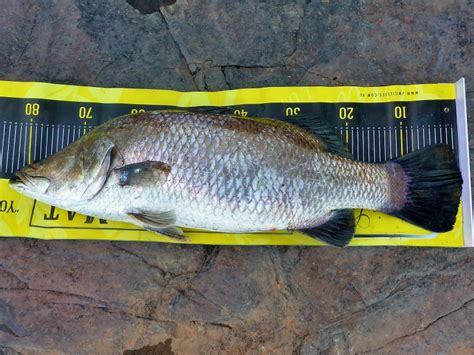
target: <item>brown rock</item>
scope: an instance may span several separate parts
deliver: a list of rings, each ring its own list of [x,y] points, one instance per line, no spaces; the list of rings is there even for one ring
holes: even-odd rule
[[[474,252],[468,249],[402,248],[363,248],[229,247],[184,246],[150,243],[75,241],[47,241],[3,238],[0,242],[0,353],[116,353],[137,354],[160,353],[363,353],[466,353],[474,351],[472,332],[474,325]],[[473,19],[470,1],[450,1],[423,4],[418,2],[343,2],[317,1],[202,2],[180,1],[159,11],[145,11],[146,0],[132,3],[151,15],[144,15],[124,1],[22,1],[3,3],[0,18],[0,79],[60,82],[91,85],[209,90],[268,85],[306,85],[377,84],[452,81],[461,76],[473,81]],[[473,95],[469,90],[468,110],[472,118]],[[474,147],[471,139],[471,158]]]

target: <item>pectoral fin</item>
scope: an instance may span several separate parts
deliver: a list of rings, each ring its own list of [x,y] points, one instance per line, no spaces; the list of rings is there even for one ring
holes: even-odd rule
[[[167,212],[153,213],[146,212],[136,213],[128,213],[127,215],[134,220],[135,223],[141,226],[146,229],[169,237],[175,239],[182,241],[188,239],[183,233],[181,229],[175,226],[176,220],[176,215],[174,211],[165,211]]]
[[[166,163],[158,161],[146,161],[144,162],[134,163],[115,169],[114,172],[118,180],[118,184],[121,186],[146,185],[150,183],[155,185],[165,182],[172,168]]]

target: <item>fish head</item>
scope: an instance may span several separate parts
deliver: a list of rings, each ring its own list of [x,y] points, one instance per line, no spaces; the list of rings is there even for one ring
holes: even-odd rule
[[[68,206],[88,201],[98,193],[105,183],[110,166],[113,144],[103,133],[91,131],[90,133],[63,149],[41,161],[30,164],[17,171],[14,177],[10,179],[9,184],[15,190],[25,195],[44,202],[58,206]]]

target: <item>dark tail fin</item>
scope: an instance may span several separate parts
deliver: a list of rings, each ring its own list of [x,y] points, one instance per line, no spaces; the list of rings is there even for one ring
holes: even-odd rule
[[[407,189],[406,202],[400,210],[389,212],[390,214],[423,228],[435,232],[443,232],[451,230],[454,225],[460,200],[462,180],[461,174],[457,166],[454,154],[449,145],[434,145],[403,156],[393,161],[402,167],[406,177]]]

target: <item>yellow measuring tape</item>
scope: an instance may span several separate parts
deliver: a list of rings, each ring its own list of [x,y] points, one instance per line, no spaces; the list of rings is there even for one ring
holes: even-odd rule
[[[230,106],[278,103],[289,104],[287,109],[298,110],[298,104],[311,103],[370,103],[409,102],[427,100],[455,100],[455,84],[400,85],[377,87],[290,87],[242,89],[213,92],[179,92],[167,90],[104,88],[37,83],[13,82],[0,82],[0,98],[39,99],[66,102],[79,102],[83,104],[84,132],[87,127],[86,120],[91,113],[87,111],[86,103],[107,104],[159,105],[182,107],[205,106]],[[37,202],[18,194],[9,188],[7,179],[0,179],[0,235],[8,237],[29,237],[45,239],[86,239],[109,240],[152,241],[174,242],[169,239],[140,229],[135,226],[120,222],[106,221],[65,211]],[[462,208],[460,208],[454,229],[446,233],[432,233],[382,213],[364,210],[353,211],[357,223],[356,236],[350,245],[463,246]],[[285,231],[269,233],[233,234],[186,230],[186,234],[191,237],[189,243],[198,244],[270,245],[321,245],[318,241],[298,233],[289,233]],[[33,131],[33,117],[26,122],[28,146],[27,163],[32,161]],[[34,110],[41,108],[31,103],[27,108],[34,117]],[[403,155],[403,129],[400,127],[400,150]],[[404,115],[403,108],[400,109],[399,115]],[[351,115],[348,111],[343,115]]]

